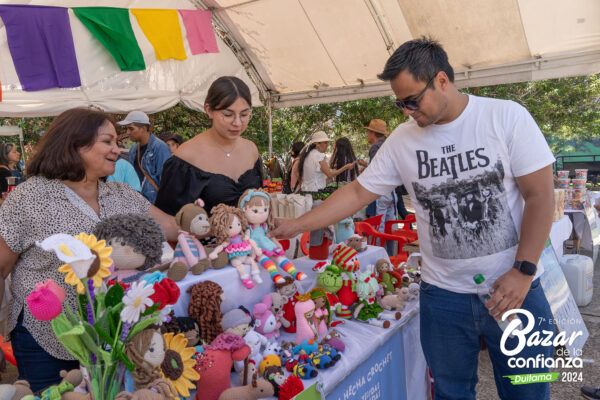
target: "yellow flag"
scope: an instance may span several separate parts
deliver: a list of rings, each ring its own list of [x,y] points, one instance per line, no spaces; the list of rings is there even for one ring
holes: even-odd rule
[[[172,58],[179,60],[185,60],[187,57],[185,53],[180,25],[177,10],[155,9],[131,9],[132,14],[135,16],[142,30],[154,49],[158,60],[162,60]]]

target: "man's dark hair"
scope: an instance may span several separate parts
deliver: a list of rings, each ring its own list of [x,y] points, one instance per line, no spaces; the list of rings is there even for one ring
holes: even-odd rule
[[[84,108],[75,108],[63,112],[53,120],[45,134],[36,146],[34,155],[29,161],[27,167],[28,176],[42,176],[48,179],[68,180],[77,182],[83,180],[86,175],[84,163],[79,153],[79,149],[93,146],[98,136],[98,130],[103,124],[108,122],[114,126],[114,119],[104,112]]]
[[[139,128],[144,127],[146,127],[146,129],[149,133],[150,131],[150,126],[149,124],[135,123],[131,123],[135,126]]]
[[[424,37],[403,43],[390,57],[387,61],[383,72],[377,76],[378,78],[385,81],[389,81],[395,79],[399,73],[406,69],[417,81],[427,82],[435,76],[440,71],[444,71],[451,82],[454,82],[454,72],[449,63],[447,54],[440,44],[429,37]]]
[[[225,109],[235,102],[240,97],[246,101],[250,107],[252,106],[251,95],[249,87],[239,78],[232,76],[222,76],[215,80],[211,85],[206,96],[205,103],[213,110],[221,110]]]

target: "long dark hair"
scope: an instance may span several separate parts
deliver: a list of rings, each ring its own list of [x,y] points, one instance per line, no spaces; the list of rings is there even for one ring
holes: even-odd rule
[[[340,137],[335,143],[335,148],[331,159],[330,166],[333,169],[338,169],[349,163],[355,162],[357,158],[356,157],[349,139],[345,137]],[[355,164],[351,170],[348,170],[350,177],[349,181],[353,181],[358,176],[358,166]],[[335,177],[336,182],[348,181],[346,171],[340,174]]]
[[[211,85],[207,93],[205,104],[208,104],[211,110],[221,110],[225,109],[235,102],[240,97],[246,101],[250,107],[252,106],[251,95],[249,87],[239,78],[232,76],[222,76],[215,80]]]
[[[301,152],[299,158],[298,173],[299,171],[298,179],[294,188],[291,189],[295,191],[298,186],[301,185],[302,180],[303,176],[303,169],[305,161],[308,155],[312,150],[316,148],[317,143],[313,143],[309,145],[304,147],[304,148]]]
[[[84,108],[75,108],[63,112],[54,119],[45,134],[35,148],[34,154],[27,164],[28,176],[42,176],[48,179],[70,180],[76,182],[83,180],[86,175],[84,163],[79,153],[79,149],[92,146],[96,141],[99,128],[107,121],[114,125],[114,118],[101,111]]]
[[[0,165],[2,165],[8,167],[10,162],[8,156],[8,155],[12,150],[15,145],[11,143],[0,143]]]

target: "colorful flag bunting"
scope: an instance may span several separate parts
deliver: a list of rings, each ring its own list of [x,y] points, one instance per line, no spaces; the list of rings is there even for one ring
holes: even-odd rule
[[[207,53],[218,53],[219,51],[215,35],[212,27],[211,18],[211,11],[205,10],[179,10],[186,30],[186,34],[192,55]]]
[[[0,15],[6,27],[8,44],[16,71],[23,89],[27,91],[34,91],[57,87],[68,88],[81,86],[79,73],[67,8],[36,6],[10,5],[1,5],[0,10]]]
[[[122,71],[131,71],[144,70],[146,67],[141,49],[140,49],[132,28],[128,9],[105,7],[78,7],[73,9],[73,12],[86,27],[102,44],[110,53],[114,58]]]
[[[170,58],[181,60],[188,58],[185,53],[178,15],[176,10],[156,9],[131,9],[132,14],[135,16],[142,30],[154,49],[158,60],[162,60]]]

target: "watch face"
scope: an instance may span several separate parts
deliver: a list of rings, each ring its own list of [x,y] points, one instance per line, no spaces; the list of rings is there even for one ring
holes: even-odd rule
[[[534,276],[537,270],[537,266],[534,264],[530,262],[526,261],[518,261],[515,263],[515,267],[521,272],[526,275],[530,276]]]

